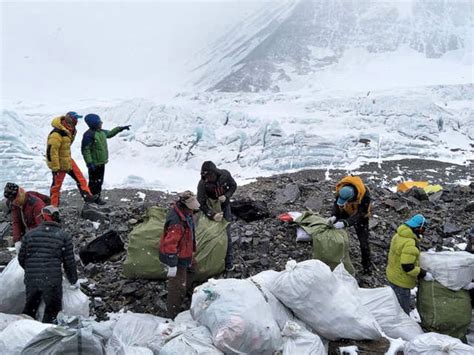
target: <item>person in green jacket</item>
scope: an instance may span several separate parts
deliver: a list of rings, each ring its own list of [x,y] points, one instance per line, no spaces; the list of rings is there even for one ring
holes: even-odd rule
[[[410,313],[410,290],[416,286],[418,278],[423,278],[427,281],[432,281],[433,277],[430,273],[420,268],[419,260],[420,252],[418,245],[426,226],[426,220],[423,215],[417,214],[401,225],[397,228],[397,232],[393,237],[391,241],[386,272],[386,275],[390,285],[394,291],[403,310],[408,314]]]
[[[88,185],[93,195],[99,196],[95,203],[102,205],[106,203],[100,197],[105,171],[105,165],[108,161],[108,152],[107,139],[113,137],[124,130],[129,130],[131,125],[115,127],[111,131],[102,129],[102,122],[100,118],[97,114],[89,114],[85,116],[85,121],[90,128],[83,135],[81,151],[88,168],[89,177],[89,181]]]

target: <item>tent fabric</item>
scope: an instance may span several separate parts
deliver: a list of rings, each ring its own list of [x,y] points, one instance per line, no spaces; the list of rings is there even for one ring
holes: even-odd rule
[[[420,315],[422,327],[429,331],[440,333],[460,339],[467,335],[471,320],[471,314],[472,310],[469,292],[465,290],[453,291],[445,287],[437,281],[429,281],[420,280],[418,289],[417,306]]]
[[[294,221],[312,237],[313,247],[313,258],[321,261],[328,265],[333,270],[338,264],[342,262],[346,270],[352,275],[354,275],[355,271],[349,256],[349,241],[347,232],[345,230],[337,229],[327,224],[327,220],[314,213],[307,211]]]

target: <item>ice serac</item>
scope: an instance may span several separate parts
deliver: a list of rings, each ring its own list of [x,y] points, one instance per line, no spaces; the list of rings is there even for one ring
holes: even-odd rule
[[[300,78],[309,76],[316,81],[320,72],[336,64],[350,51],[356,49],[372,54],[388,53],[407,48],[419,53],[426,58],[440,58],[448,52],[458,50],[470,45],[473,21],[472,14],[472,5],[469,1],[425,0],[396,1],[315,0],[286,1],[277,5],[273,2],[257,14],[232,30],[213,46],[198,57],[201,62],[195,71],[200,75],[197,85],[210,91],[235,92],[244,92],[279,91]]]

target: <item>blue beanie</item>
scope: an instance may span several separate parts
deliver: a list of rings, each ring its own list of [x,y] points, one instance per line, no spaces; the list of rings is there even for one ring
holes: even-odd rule
[[[98,129],[101,123],[101,121],[100,117],[96,114],[87,114],[85,117],[85,121],[89,127],[89,128],[94,129]]]
[[[337,203],[339,206],[343,206],[347,201],[354,197],[355,193],[354,188],[350,186],[343,186],[339,192],[339,197],[338,195]]]
[[[409,219],[409,220],[404,223],[411,228],[418,228],[424,226],[426,223],[426,219],[423,215],[419,214],[417,214]]]

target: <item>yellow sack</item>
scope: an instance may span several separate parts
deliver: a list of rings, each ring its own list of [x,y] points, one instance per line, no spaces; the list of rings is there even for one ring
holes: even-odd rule
[[[399,183],[397,186],[397,192],[405,192],[414,187],[418,187],[423,189],[427,187],[430,184],[426,181],[404,181],[406,182]]]
[[[429,185],[424,188],[424,191],[428,194],[430,194],[438,192],[444,189],[443,188],[441,185],[437,184],[435,185]]]

